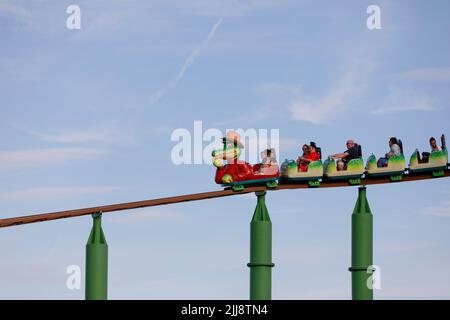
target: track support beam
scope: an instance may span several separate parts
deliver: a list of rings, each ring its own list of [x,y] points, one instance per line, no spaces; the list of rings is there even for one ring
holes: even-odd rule
[[[351,247],[352,251],[352,267],[348,268],[352,276],[352,300],[373,300],[373,294],[372,279],[371,275],[373,270],[373,216],[366,197],[366,186],[361,186],[358,191],[358,197],[352,216],[352,243]]]
[[[271,300],[271,278],[272,268],[274,265],[272,262],[272,225],[267,208],[265,204],[265,199],[266,191],[261,192],[256,192],[257,199],[257,203],[252,220],[250,224],[250,263],[247,264],[250,269],[250,300]]]
[[[93,220],[93,224],[89,238],[86,245],[86,269],[85,292],[85,300],[106,300],[107,298],[108,259],[108,246],[102,229],[101,222],[102,213],[100,212],[92,215]]]

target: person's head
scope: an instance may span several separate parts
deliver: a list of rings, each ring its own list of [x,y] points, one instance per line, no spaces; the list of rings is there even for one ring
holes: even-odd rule
[[[309,149],[310,153],[316,152],[316,145],[313,141],[312,143],[311,141]]]
[[[271,157],[272,156],[272,152],[271,149],[267,149],[266,151],[266,155],[267,157]]]
[[[432,148],[436,148],[436,139],[433,137],[431,137],[429,141],[430,145]]]
[[[352,148],[354,145],[354,141],[352,140],[347,140],[346,145],[348,149]]]
[[[391,145],[397,144],[398,146],[398,142],[397,138],[393,137],[392,136],[389,140],[389,146],[393,146]]]
[[[309,152],[309,148],[307,144],[304,144],[302,148],[303,153],[306,154]]]

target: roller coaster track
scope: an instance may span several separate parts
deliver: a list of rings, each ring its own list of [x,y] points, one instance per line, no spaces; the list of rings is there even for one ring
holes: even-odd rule
[[[216,198],[237,195],[266,190],[273,191],[291,189],[296,189],[311,188],[305,183],[301,184],[293,183],[288,184],[281,184],[274,188],[269,189],[265,186],[256,186],[248,187],[241,191],[235,191],[229,188],[223,190],[184,195],[162,198],[131,202],[78,209],[24,216],[0,219],[0,228],[47,221],[75,217],[92,214],[100,212],[104,213],[125,210],[164,205],[192,201]],[[450,171],[447,164],[443,177],[434,178],[431,172],[420,174],[405,174],[402,180],[397,182],[391,182],[389,177],[369,178],[361,178],[361,185],[370,185],[388,183],[396,183],[421,180],[430,179],[437,179],[450,176]],[[349,183],[345,181],[322,181],[318,189],[336,187],[350,187]]]

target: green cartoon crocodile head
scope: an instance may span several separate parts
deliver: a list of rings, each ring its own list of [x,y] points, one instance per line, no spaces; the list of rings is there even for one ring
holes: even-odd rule
[[[240,141],[239,135],[234,131],[230,131],[223,139],[223,146],[221,149],[217,149],[213,150],[212,155],[212,162],[214,166],[218,168],[223,166],[223,160],[228,161],[226,162],[231,163],[235,160],[239,158],[241,154],[241,150],[244,146]]]

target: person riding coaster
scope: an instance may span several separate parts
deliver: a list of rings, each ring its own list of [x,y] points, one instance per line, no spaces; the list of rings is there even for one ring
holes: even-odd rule
[[[302,148],[303,152],[303,155],[299,157],[297,161],[287,159],[282,163],[281,168],[281,177],[283,181],[288,182],[308,182],[309,186],[314,187],[320,186],[320,179],[323,175],[323,164],[321,160],[321,148],[317,147],[315,143],[311,142],[309,146],[305,144]]]
[[[347,180],[351,184],[360,184],[360,179],[364,172],[364,163],[362,157],[362,153],[361,146],[352,140],[349,140],[346,142],[347,150],[341,153],[330,155],[324,163],[324,179],[335,180]],[[336,163],[335,159],[338,159],[337,163]]]
[[[389,145],[390,149],[388,153],[377,161],[375,155],[373,154],[367,159],[366,168],[366,174],[367,178],[384,176],[389,176],[392,182],[402,180],[403,175],[406,167],[406,163],[405,158],[403,152],[403,144],[401,140],[394,137],[389,138]]]
[[[448,159],[448,153],[445,141],[445,137],[443,133],[441,136],[441,147],[438,146],[435,138],[431,137],[429,141],[431,150],[430,154],[426,152],[422,153],[422,159],[420,158],[420,154],[417,148],[410,158],[409,169],[410,173],[416,173],[427,172],[431,171],[435,177],[444,176],[444,171],[447,167]]]
[[[215,150],[211,153],[213,158],[212,163],[216,167],[215,182],[226,186],[230,186],[236,191],[244,189],[244,185],[253,184],[265,184],[269,187],[276,187],[279,171],[274,149],[267,150],[263,152],[264,158],[262,163],[252,165],[247,162],[240,160],[241,150],[245,147],[241,141],[238,133],[234,131],[229,131],[223,139],[223,148]],[[224,159],[228,164],[222,163]]]

